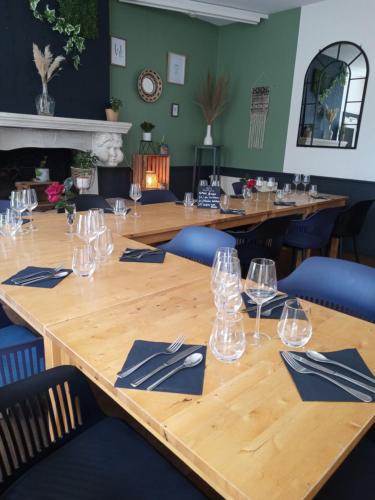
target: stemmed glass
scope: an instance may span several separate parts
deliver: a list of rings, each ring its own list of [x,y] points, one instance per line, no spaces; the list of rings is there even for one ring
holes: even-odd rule
[[[93,225],[95,229],[97,235],[104,233],[106,229],[106,226],[104,216],[104,210],[100,208],[94,208],[89,210],[88,214],[93,220]]]
[[[263,177],[257,177],[255,186],[257,190],[257,200],[259,200],[259,193],[261,190],[262,189],[264,180]]]
[[[29,212],[30,216],[30,221],[29,230],[32,231],[36,230],[33,225],[32,211],[38,206],[38,202],[37,195],[35,189],[28,189],[23,191],[24,200],[26,208]]]
[[[234,314],[238,312],[242,305],[242,299],[241,294],[242,290],[241,273],[240,263],[237,257],[232,256],[230,259],[219,260],[216,269],[216,275],[213,276],[211,282],[211,286],[214,293],[214,302],[218,312],[218,316],[222,317]]]
[[[66,219],[67,218],[68,229],[66,233],[68,235],[73,235],[73,226],[76,215],[76,207],[75,203],[66,203],[65,208]]]
[[[292,181],[295,186],[295,194],[297,194],[298,186],[301,182],[301,174],[295,174],[293,180],[294,181]]]
[[[228,195],[226,194],[222,194],[220,198],[220,208],[225,211],[229,209],[230,199]]]
[[[81,239],[88,245],[93,241],[94,241],[97,235],[97,230],[94,223],[94,219],[87,214],[79,214],[77,224],[76,231],[76,235]]]
[[[114,246],[112,237],[112,233],[110,228],[106,227],[103,233],[100,233],[95,240],[95,251],[97,260],[103,261],[113,252]]]
[[[231,247],[219,247],[216,251],[213,264],[211,270],[211,286],[213,293],[216,290],[217,284],[220,280],[220,274],[223,270],[223,266],[222,261],[232,261],[236,258],[238,258],[238,254],[236,249]]]
[[[302,183],[304,187],[304,196],[306,193],[307,186],[310,184],[310,176],[308,175],[303,175],[302,179]]]
[[[10,205],[11,209],[15,211],[18,215],[21,221],[21,226],[19,230],[20,233],[27,232],[22,229],[22,214],[26,209],[24,190],[17,190],[11,192],[11,196]]]
[[[261,258],[256,258],[251,261],[245,284],[245,292],[257,306],[257,310],[255,331],[253,337],[253,345],[259,345],[263,342],[271,339],[268,335],[261,333],[259,329],[260,325],[261,308],[264,303],[274,297],[277,293],[277,282],[275,262],[273,260]]]
[[[137,209],[137,202],[141,197],[142,195],[140,185],[136,183],[131,184],[129,195],[130,197],[134,202],[134,211],[132,215],[134,217],[140,217],[140,214],[138,214]]]
[[[274,177],[269,177],[266,185],[268,190],[268,200],[270,200],[270,195],[272,191],[273,193],[274,186],[276,183],[276,181]]]
[[[287,198],[288,198],[291,193],[292,189],[291,191],[291,184],[287,183],[285,184],[284,185],[283,189],[284,197]]]

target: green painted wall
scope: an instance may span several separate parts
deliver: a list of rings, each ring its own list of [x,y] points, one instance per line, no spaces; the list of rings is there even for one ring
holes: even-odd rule
[[[195,96],[201,82],[209,70],[215,74],[217,57],[218,28],[209,24],[184,15],[161,10],[139,7],[110,0],[110,35],[127,38],[127,68],[111,66],[111,95],[121,98],[124,104],[119,119],[133,123],[133,127],[125,140],[126,159],[131,160],[131,154],[138,151],[141,130],[139,124],[145,120],[157,125],[153,132],[153,138],[160,141],[164,134],[170,146],[172,165],[192,165],[193,153],[192,145],[201,141],[205,130],[205,125],[202,113],[195,103]],[[146,103],[139,98],[136,88],[138,75],[145,67],[158,71],[163,81],[163,92],[161,98],[155,103]],[[181,86],[167,83],[166,79],[168,51],[187,55],[185,85]],[[170,103],[180,103],[180,114],[178,118],[170,117]]]
[[[238,168],[282,171],[287,132],[295,59],[298,37],[300,9],[295,9],[272,15],[256,27],[242,24],[232,24],[219,29],[217,74],[224,73],[229,76],[231,89],[228,106],[219,123],[221,141],[225,148],[225,166]],[[264,146],[262,150],[247,149],[248,142],[251,88],[255,86],[271,86],[269,110],[266,127]]]

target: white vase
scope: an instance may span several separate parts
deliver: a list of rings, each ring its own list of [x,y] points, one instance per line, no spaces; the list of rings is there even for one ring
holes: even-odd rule
[[[85,177],[77,177],[76,182],[76,187],[79,189],[89,189],[90,185],[90,180],[92,179]]]
[[[211,133],[211,131],[212,125],[208,124],[207,126],[206,135],[204,139],[203,144],[207,146],[212,146],[213,144],[213,139]]]
[[[151,142],[152,140],[152,133],[150,132],[143,132],[142,137],[143,141]]]

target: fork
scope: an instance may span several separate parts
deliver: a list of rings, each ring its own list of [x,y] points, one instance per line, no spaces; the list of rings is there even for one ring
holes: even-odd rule
[[[58,272],[64,267],[62,263],[56,267],[52,269],[49,271],[41,271],[30,273],[26,275],[20,276],[22,277],[12,279],[11,281],[15,284],[20,284],[31,279],[40,275],[44,275],[48,276],[54,274]]]
[[[283,358],[289,366],[297,372],[301,374],[305,374],[316,375],[327,380],[350,394],[360,400],[364,402],[372,402],[372,398],[368,395],[338,382],[330,377],[322,373],[306,368],[299,363],[293,358],[291,353],[287,352],[282,352],[281,354]]]
[[[118,378],[124,378],[131,374],[150,360],[159,355],[166,354],[173,354],[177,352],[183,344],[185,340],[185,336],[180,336],[163,351],[158,352],[151,355],[135,365],[123,371],[118,372]]]
[[[282,301],[281,303],[274,306],[266,310],[261,312],[262,317],[270,317],[274,309],[276,309],[284,306],[286,301]]]

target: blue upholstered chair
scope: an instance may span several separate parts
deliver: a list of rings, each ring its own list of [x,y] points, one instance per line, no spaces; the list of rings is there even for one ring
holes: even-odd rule
[[[163,249],[170,253],[196,261],[211,266],[215,256],[216,250],[220,247],[235,247],[236,241],[234,237],[224,232],[215,229],[204,227],[197,227],[188,227],[183,229],[169,242],[159,246]]]
[[[232,187],[235,195],[242,195],[242,191],[244,184],[243,182],[239,181],[232,183]]]
[[[42,337],[37,337],[25,327],[12,324],[5,314],[0,305],[0,387],[39,373],[44,370],[45,366],[43,339]]]
[[[142,205],[162,203],[169,202],[174,202],[178,200],[174,193],[168,190],[156,189],[151,189],[149,190],[142,191],[142,196],[140,200]]]
[[[324,257],[311,257],[302,262],[300,266],[287,277],[279,282],[278,288],[282,291],[322,305],[366,320],[375,323],[375,269],[367,266],[349,261]]]
[[[122,420],[105,416],[97,404],[85,377],[75,367],[62,366],[0,389],[0,411],[1,417],[0,444],[5,443],[0,454],[0,498],[36,500],[51,498],[55,500],[76,499],[82,500],[125,499],[147,500],[153,498],[168,500],[202,500],[206,497],[140,435]]]
[[[10,208],[10,201],[8,200],[0,200],[0,213],[5,212],[6,212],[7,209]]]

